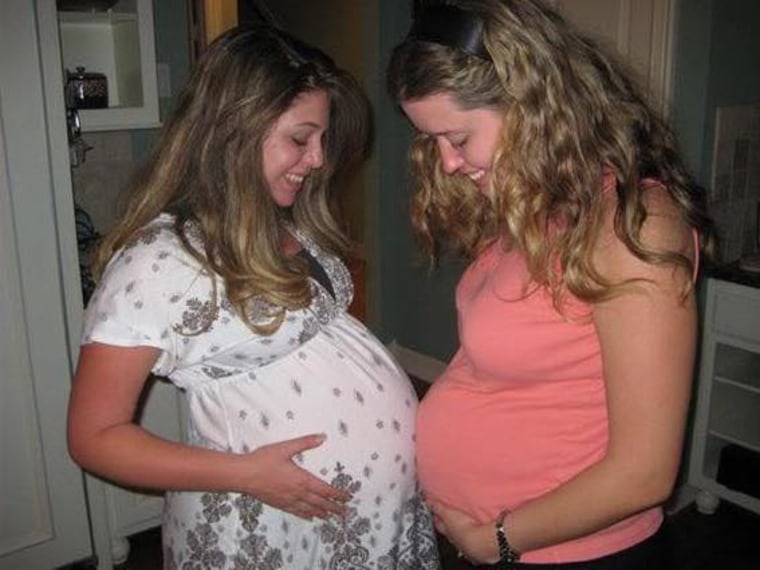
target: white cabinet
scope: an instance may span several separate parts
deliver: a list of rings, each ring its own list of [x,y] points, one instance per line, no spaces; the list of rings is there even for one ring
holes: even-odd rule
[[[108,87],[108,108],[79,110],[82,131],[120,130],[134,128],[151,128],[159,126],[159,116],[152,0],[120,0],[110,10],[101,12],[58,11],[58,33],[52,36],[60,38],[61,56],[63,72],[75,73],[78,68],[105,75]]]
[[[760,454],[760,289],[712,278],[706,284],[698,395],[689,469],[689,483],[700,491],[697,497],[697,506],[703,513],[713,512],[720,499],[725,499],[760,514],[760,498],[727,487],[717,481],[721,456],[727,446],[736,446],[745,453]]]

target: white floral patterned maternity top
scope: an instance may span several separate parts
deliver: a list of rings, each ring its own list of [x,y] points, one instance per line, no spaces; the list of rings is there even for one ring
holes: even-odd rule
[[[165,568],[200,569],[438,569],[438,557],[430,518],[417,493],[414,458],[414,430],[417,398],[405,374],[379,341],[364,326],[345,312],[353,293],[350,277],[344,265],[301,235],[296,236],[327,273],[329,288],[312,279],[315,298],[307,309],[289,312],[282,327],[272,336],[257,336],[238,318],[225,298],[221,281],[216,282],[221,303],[213,303],[212,279],[181,247],[169,215],[161,215],[113,259],[87,309],[83,342],[126,346],[149,345],[162,350],[152,372],[169,378],[187,397],[190,412],[190,445],[246,454],[260,446],[313,433],[327,433],[326,443],[295,458],[301,466],[337,487],[350,490],[353,496],[346,518],[307,521],[261,503],[255,497],[234,493],[168,492],[163,527]],[[211,317],[212,325],[198,335],[199,327]]]

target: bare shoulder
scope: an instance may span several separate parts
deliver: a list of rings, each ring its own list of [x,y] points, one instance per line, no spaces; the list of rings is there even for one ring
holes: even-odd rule
[[[647,214],[639,235],[643,248],[654,252],[680,254],[695,262],[694,231],[686,221],[679,206],[666,187],[656,182],[648,181],[642,185],[642,203]],[[597,268],[605,277],[614,281],[629,279],[652,279],[664,269],[639,259],[615,233],[615,219],[618,203],[616,192],[607,192],[604,197],[602,226],[594,253],[594,258]],[[667,272],[673,274],[672,268]]]

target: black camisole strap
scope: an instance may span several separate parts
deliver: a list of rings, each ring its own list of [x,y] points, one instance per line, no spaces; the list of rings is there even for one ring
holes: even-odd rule
[[[304,248],[299,251],[297,255],[308,262],[310,276],[320,283],[330,294],[335,299],[335,293],[331,282],[326,272],[316,259],[315,257],[310,254],[306,248]]]

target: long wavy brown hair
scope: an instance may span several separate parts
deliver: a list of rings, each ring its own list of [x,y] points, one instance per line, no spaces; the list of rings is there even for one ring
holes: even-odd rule
[[[222,278],[227,298],[244,321],[258,333],[270,333],[278,329],[286,310],[308,306],[312,295],[305,266],[282,253],[281,232],[285,220],[306,232],[326,250],[343,255],[350,245],[333,213],[331,194],[336,178],[365,156],[369,138],[369,105],[354,79],[321,51],[271,27],[255,26],[230,30],[209,45],[195,67],[149,161],[136,180],[124,216],[100,246],[93,270],[98,277],[114,254],[137,235],[146,224],[163,212],[174,215],[174,229],[186,250],[210,272]],[[323,140],[324,166],[311,172],[292,209],[279,209],[270,196],[263,174],[262,145],[271,127],[301,94],[321,89],[329,97],[329,124]],[[262,325],[261,315],[250,315],[246,309],[254,298],[274,307]],[[201,248],[191,235],[200,237]]]
[[[673,265],[692,272],[692,260],[677,251],[654,251],[642,242],[641,230],[648,213],[644,205],[645,179],[654,179],[664,186],[684,221],[699,232],[704,250],[711,251],[711,225],[704,208],[702,191],[694,184],[678,153],[675,136],[639,94],[626,69],[591,41],[575,32],[557,13],[537,0],[451,0],[444,2],[478,14],[484,22],[483,41],[491,61],[448,46],[408,38],[395,48],[388,69],[389,92],[399,102],[417,100],[433,94],[450,93],[462,109],[487,108],[503,110],[503,136],[493,159],[491,199],[484,197],[466,175],[447,176],[442,170],[434,139],[418,133],[410,154],[416,189],[412,205],[413,225],[425,249],[434,257],[447,245],[471,257],[499,238],[508,249],[517,248],[524,256],[534,284],[550,289],[558,306],[565,291],[591,303],[621,292],[629,283],[610,283],[595,268],[592,254],[603,220],[601,192],[604,171],[614,172],[618,202],[614,222],[615,232],[635,256],[649,263]]]

